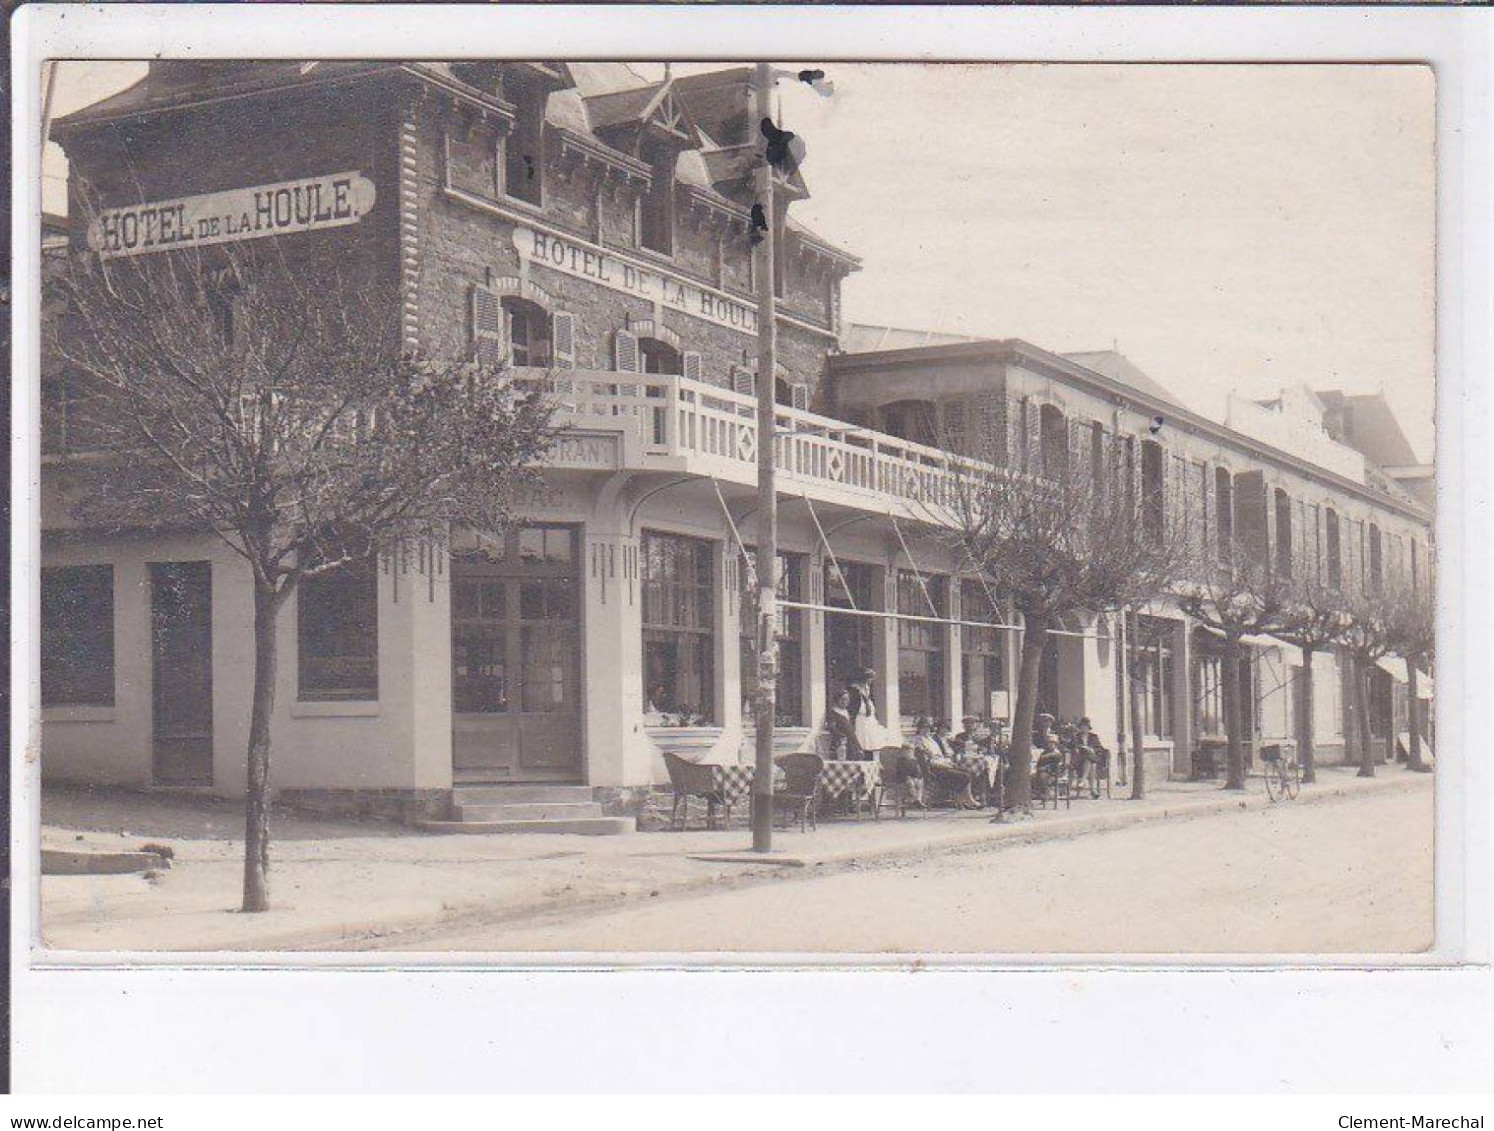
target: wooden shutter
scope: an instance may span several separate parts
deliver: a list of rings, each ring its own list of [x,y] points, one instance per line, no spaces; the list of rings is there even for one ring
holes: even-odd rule
[[[695,351],[684,351],[682,355],[682,374],[687,380],[698,381],[703,381],[703,366],[702,355]]]
[[[1034,471],[1041,469],[1042,461],[1041,412],[1039,404],[1029,397],[1024,397],[1023,402],[1023,410],[1025,415],[1026,465],[1029,470]]]
[[[575,353],[575,316],[569,312],[557,311],[552,314],[551,319],[553,363],[557,369],[574,369],[576,364]]]
[[[741,366],[737,366],[732,368],[731,377],[731,387],[734,392],[746,396],[755,396],[755,374],[748,368]]]
[[[500,297],[485,287],[473,286],[471,302],[472,359],[484,367],[498,367],[508,362],[510,336],[508,313],[502,308]]]
[[[641,360],[638,337],[627,330],[619,329],[614,333],[614,369],[620,372],[637,373],[641,372]]]
[[[1189,475],[1186,489],[1185,512],[1190,542],[1195,549],[1200,550],[1207,546],[1208,480],[1207,464],[1200,462],[1193,462],[1188,465]]]
[[[796,410],[807,411],[809,405],[810,393],[809,385],[801,383],[795,383],[790,386],[791,398],[791,407]]]

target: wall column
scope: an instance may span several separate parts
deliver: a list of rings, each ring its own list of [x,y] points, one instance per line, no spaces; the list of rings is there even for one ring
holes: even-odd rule
[[[963,698],[963,680],[962,625],[952,623],[945,632],[944,647],[945,688],[944,702],[940,707],[955,733],[962,729],[961,720],[965,710]],[[960,580],[958,574],[951,574],[948,579],[947,607],[952,621],[963,617]]]
[[[897,622],[892,616],[875,618],[874,643],[874,666],[878,674],[872,690],[881,711],[883,724],[894,730],[901,730],[898,679],[898,649]],[[878,576],[874,592],[878,610],[888,612],[896,610],[896,569],[891,566],[878,567]]]
[[[625,533],[588,524],[585,531],[582,581],[585,774],[587,785],[618,786],[648,783],[652,777],[652,749],[643,730],[641,612],[639,539]]]
[[[713,575],[716,589],[713,624],[716,640],[714,653],[715,687],[715,721],[727,731],[741,731],[745,725],[755,724],[750,712],[744,720],[740,636],[743,626],[741,591],[742,558],[733,541],[729,538],[715,543]],[[755,634],[755,624],[750,629]]]
[[[829,704],[828,675],[825,650],[825,614],[820,609],[801,611],[801,638],[802,700],[805,711],[805,724],[812,729],[824,720]],[[806,557],[806,572],[801,589],[806,603],[824,604],[824,555],[822,549],[816,549]]]

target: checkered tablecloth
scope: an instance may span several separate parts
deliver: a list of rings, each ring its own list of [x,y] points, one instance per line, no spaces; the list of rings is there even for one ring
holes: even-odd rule
[[[995,786],[1000,772],[1000,763],[998,759],[990,756],[977,756],[966,758],[960,761],[961,767],[975,774],[978,778],[983,775],[989,788]]]
[[[754,777],[755,767],[749,763],[724,766],[712,766],[713,785],[726,804],[732,805],[749,794]]]
[[[880,784],[880,764],[874,761],[826,761],[822,769],[820,781],[827,799],[832,799],[850,790],[852,798],[864,797]]]

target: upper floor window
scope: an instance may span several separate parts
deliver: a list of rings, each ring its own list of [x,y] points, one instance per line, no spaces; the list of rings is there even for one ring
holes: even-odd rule
[[[883,429],[890,434],[911,442],[926,445],[933,445],[937,442],[935,407],[932,402],[921,400],[902,400],[885,405],[881,408]]]
[[[1141,467],[1142,489],[1142,527],[1145,534],[1152,538],[1162,538],[1165,521],[1165,493],[1163,483],[1163,453],[1160,445],[1154,441],[1142,441],[1141,449],[1142,457]]]
[[[674,184],[677,155],[673,150],[656,152],[650,161],[652,176],[649,189],[640,197],[638,217],[638,239],[641,247],[668,256],[673,256],[675,216]]]
[[[1336,589],[1342,588],[1342,566],[1339,518],[1336,511],[1329,507],[1325,515],[1325,542],[1327,570],[1329,584]]]
[[[681,352],[667,342],[657,338],[643,337],[638,339],[638,347],[644,373],[682,375],[683,371],[683,361]]]
[[[507,137],[501,142],[502,158],[499,164],[502,179],[501,190],[505,195],[538,206],[543,204],[544,146],[544,120],[546,92],[537,86],[515,82],[508,93],[516,108],[516,121]]]
[[[1222,560],[1228,561],[1232,553],[1234,536],[1233,509],[1233,480],[1228,468],[1220,467],[1215,469],[1215,500],[1216,530],[1219,554]]]
[[[1383,552],[1381,531],[1377,524],[1371,523],[1368,528],[1368,553],[1369,583],[1372,592],[1379,593],[1383,591]]]
[[[513,296],[504,296],[501,300],[502,308],[507,316],[511,365],[515,366],[545,367],[550,365],[553,357],[551,321],[550,315],[535,302]]]
[[[115,665],[114,652],[113,568],[108,564],[42,568],[40,580],[40,677],[42,706],[76,705],[113,706]]]
[[[1063,412],[1057,406],[1046,404],[1041,406],[1039,415],[1041,473],[1048,478],[1058,478],[1066,473],[1068,465],[1068,443],[1067,426]]]
[[[1277,488],[1274,494],[1275,522],[1275,559],[1278,572],[1285,577],[1290,577],[1292,573],[1292,552],[1293,540],[1291,500],[1283,489]]]

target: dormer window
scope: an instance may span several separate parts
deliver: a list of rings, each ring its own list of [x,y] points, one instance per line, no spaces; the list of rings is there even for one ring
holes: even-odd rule
[[[639,200],[638,239],[641,247],[666,256],[672,256],[675,218],[674,195],[675,166],[678,154],[675,150],[659,147],[649,156],[652,173],[650,188]]]
[[[683,371],[683,360],[681,352],[666,342],[657,338],[643,337],[638,339],[638,347],[644,373],[681,375]]]
[[[508,135],[502,140],[499,167],[502,183],[500,187],[504,195],[537,206],[543,206],[544,152],[544,117],[547,94],[542,88],[526,83],[507,83],[516,111],[516,120]]]

